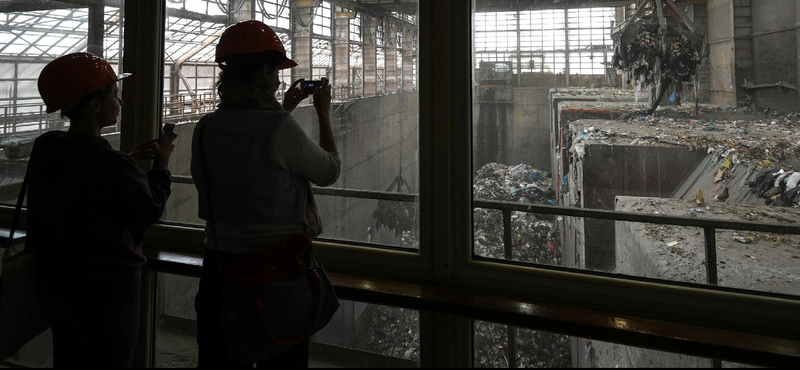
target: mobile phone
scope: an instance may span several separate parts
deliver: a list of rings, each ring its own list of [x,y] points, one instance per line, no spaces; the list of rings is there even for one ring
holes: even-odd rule
[[[164,124],[161,131],[159,136],[158,141],[159,144],[164,142],[173,132],[175,125],[176,124]]]
[[[324,81],[320,80],[310,80],[308,81],[303,81],[302,84],[302,92],[307,95],[313,94],[317,88],[321,87]]]

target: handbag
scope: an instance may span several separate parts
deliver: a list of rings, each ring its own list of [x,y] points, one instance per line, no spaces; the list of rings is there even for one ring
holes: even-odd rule
[[[27,186],[27,175],[26,173],[20,192],[7,242],[2,259],[2,268],[0,272],[0,334],[0,360],[4,360],[16,353],[28,342],[47,330],[50,326],[39,302],[39,296],[38,281],[35,273],[34,260],[34,252],[28,248],[16,252],[12,250],[12,244]]]
[[[279,355],[323,328],[341,306],[323,266],[313,257],[311,238],[308,234],[296,234],[263,251],[246,254],[224,263],[221,259],[216,234],[209,179],[204,147],[205,120],[201,120],[198,131],[199,151],[208,208],[208,222],[217,258],[222,285],[220,319],[228,357],[234,360],[249,363],[259,362]]]

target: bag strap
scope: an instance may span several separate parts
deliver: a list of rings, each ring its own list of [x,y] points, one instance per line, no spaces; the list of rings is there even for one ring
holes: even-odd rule
[[[10,230],[8,240],[6,247],[10,248],[13,242],[13,237],[21,214],[21,210],[24,200],[28,183],[28,175],[27,171],[26,171],[20,191],[18,199]]]

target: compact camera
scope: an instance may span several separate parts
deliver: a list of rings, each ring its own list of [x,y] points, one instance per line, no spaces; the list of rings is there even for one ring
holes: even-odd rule
[[[310,95],[314,93],[316,89],[322,86],[323,82],[322,80],[311,80],[307,81],[303,81],[301,87],[303,94]]]

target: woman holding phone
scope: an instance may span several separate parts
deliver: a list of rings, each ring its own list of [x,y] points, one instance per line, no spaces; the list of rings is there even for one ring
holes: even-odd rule
[[[70,122],[68,131],[49,131],[36,139],[28,165],[27,247],[35,251],[35,265],[40,285],[42,303],[52,326],[55,367],[130,367],[138,332],[140,299],[140,271],[146,260],[141,250],[145,228],[160,218],[170,192],[170,173],[167,166],[177,135],[171,134],[162,144],[152,140],[139,145],[129,154],[115,150],[101,134],[101,128],[116,124],[122,103],[117,82],[130,74],[117,75],[105,60],[86,53],[75,53],[58,58],[46,65],[39,76],[38,88],[49,114],[59,110]],[[152,169],[146,173],[137,166],[137,161],[153,159]]]
[[[282,105],[274,98],[279,85],[279,70],[296,66],[295,62],[288,58],[280,40],[271,28],[259,21],[245,21],[231,26],[224,32],[216,49],[216,60],[222,70],[218,86],[221,101],[218,110],[205,116],[194,131],[192,152],[192,176],[198,190],[199,216],[209,221],[208,196],[212,199],[214,226],[207,222],[203,271],[195,304],[197,316],[200,367],[252,367],[252,363],[228,356],[220,316],[222,283],[219,271],[221,266],[236,258],[265,251],[282,242],[316,236],[322,231],[310,183],[325,186],[333,184],[339,177],[340,162],[330,123],[331,88],[326,78],[313,92],[315,109],[318,117],[319,141],[315,143],[290,114],[302,100],[308,97],[298,85],[305,80],[295,81],[286,93]],[[278,367],[308,367],[308,341],[307,337],[284,353],[257,363],[259,367],[271,366]],[[204,153],[210,191],[204,185],[202,149]]]

